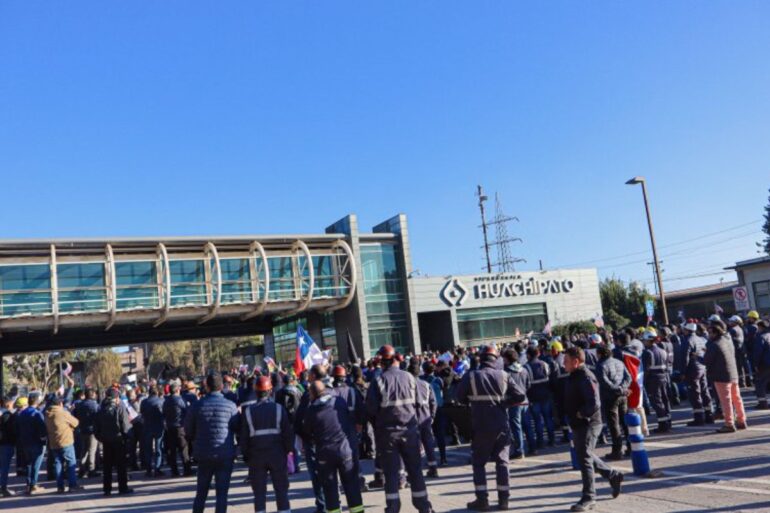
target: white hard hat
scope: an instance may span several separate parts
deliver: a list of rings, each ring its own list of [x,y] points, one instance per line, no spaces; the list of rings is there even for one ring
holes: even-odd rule
[[[730,323],[742,324],[743,322],[740,316],[736,315],[732,315],[728,320],[729,324]]]
[[[684,329],[690,331],[694,332],[697,330],[697,326],[696,324],[691,322],[684,325]]]
[[[721,317],[720,316],[716,314],[712,314],[708,319],[709,322],[717,321],[721,321]]]

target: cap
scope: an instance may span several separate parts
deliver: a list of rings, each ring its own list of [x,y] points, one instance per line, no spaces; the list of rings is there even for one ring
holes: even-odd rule
[[[332,375],[336,378],[343,378],[347,376],[347,372],[344,366],[340,365],[338,365],[334,367]]]
[[[256,390],[260,392],[266,392],[272,390],[273,386],[270,378],[266,376],[262,376],[258,378],[256,385]]]
[[[392,360],[395,356],[396,352],[392,345],[384,345],[378,350],[377,355],[383,360]]]

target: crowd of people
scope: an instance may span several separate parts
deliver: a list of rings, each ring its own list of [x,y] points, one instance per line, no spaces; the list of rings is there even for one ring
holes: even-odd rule
[[[671,407],[686,397],[693,412],[692,427],[724,421],[717,433],[728,433],[748,427],[740,388],[755,385],[759,409],[768,409],[767,388],[770,381],[770,322],[752,311],[744,318],[714,316],[702,321],[690,319],[674,325],[554,337],[548,336],[449,351],[402,355],[386,344],[367,362],[316,365],[300,373],[260,369],[210,373],[199,380],[179,378],[128,385],[116,383],[105,390],[71,388],[47,394],[34,392],[18,397],[5,397],[0,412],[0,495],[12,496],[7,484],[14,456],[17,474],[26,478],[26,494],[40,493],[40,472],[44,459],[60,493],[79,489],[78,479],[102,477],[104,495],[113,494],[113,474],[117,474],[117,494],[130,494],[128,471],[144,471],[148,477],[177,476],[196,475],[197,489],[192,512],[202,513],[214,479],[217,513],[226,512],[231,476],[238,457],[246,463],[256,512],[265,513],[268,475],[273,486],[278,512],[290,512],[289,475],[306,468],[312,481],[317,513],[340,513],[340,487],[351,513],[363,512],[362,491],[383,488],[387,513],[400,510],[400,490],[408,487],[414,507],[421,513],[432,511],[425,479],[436,478],[447,461],[447,446],[470,441],[475,499],[467,507],[478,512],[491,510],[485,464],[495,462],[497,510],[509,509],[509,461],[534,455],[545,447],[573,440],[583,483],[582,497],[571,509],[585,512],[595,506],[594,471],[609,479],[614,498],[620,494],[624,476],[595,455],[595,444],[605,442],[612,448],[605,459],[622,460],[632,452],[624,416],[628,411],[639,414],[643,432],[649,436],[648,420],[655,416],[657,434],[672,430]],[[374,459],[374,478],[366,480],[359,462]]]

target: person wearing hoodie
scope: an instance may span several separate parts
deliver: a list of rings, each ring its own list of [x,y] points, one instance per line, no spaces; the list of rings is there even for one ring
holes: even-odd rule
[[[103,445],[103,492],[106,497],[112,494],[112,481],[113,467],[117,473],[119,495],[133,493],[127,486],[127,465],[126,448],[131,428],[131,424],[127,407],[122,402],[116,389],[110,388],[94,419],[94,434],[96,438]]]
[[[737,364],[735,357],[735,347],[731,337],[727,333],[727,327],[723,321],[716,319],[711,321],[707,330],[709,339],[706,348],[704,360],[707,370],[709,381],[713,382],[722,408],[725,424],[716,433],[728,433],[747,428],[745,411],[739,388],[739,376]],[[734,422],[733,408],[734,408],[738,422]]]
[[[58,493],[64,493],[64,468],[66,464],[68,485],[70,492],[80,489],[77,482],[77,461],[74,448],[74,430],[79,426],[79,421],[62,406],[62,398],[57,395],[52,395],[47,402],[49,406],[45,414],[45,422],[49,441],[49,445],[54,457],[55,473]]]

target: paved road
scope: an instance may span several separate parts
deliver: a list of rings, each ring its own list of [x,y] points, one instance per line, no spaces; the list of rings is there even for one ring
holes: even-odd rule
[[[748,431],[725,435],[714,434],[714,427],[694,428],[683,427],[689,418],[689,410],[683,407],[675,410],[675,428],[670,434],[650,437],[647,444],[653,468],[664,472],[663,478],[653,479],[628,477],[622,496],[612,501],[606,482],[598,481],[599,503],[597,511],[606,512],[660,513],[669,512],[770,512],[770,412],[750,411]],[[66,512],[89,513],[115,512],[134,513],[190,511],[194,492],[194,478],[165,478],[145,480],[142,473],[134,473],[131,485],[137,490],[133,496],[102,498],[99,479],[85,481],[86,490],[64,496],[55,495],[55,486],[46,483],[46,492],[38,496],[0,499],[0,509],[23,513],[55,513]],[[580,494],[579,474],[569,468],[567,446],[558,446],[541,452],[539,456],[512,463],[511,478],[512,497],[511,510],[515,512],[565,512]],[[473,499],[468,447],[459,447],[449,451],[450,467],[440,469],[441,478],[429,481],[430,498],[437,512],[465,511],[465,503]],[[229,499],[231,513],[253,512],[251,489],[243,484],[246,469],[239,467],[235,473]],[[314,498],[305,472],[292,477],[291,494],[293,511],[312,512]],[[384,510],[384,496],[382,490],[364,494],[367,509],[378,511]],[[403,511],[412,512],[408,489],[402,492]],[[618,463],[618,469],[631,472],[630,460]],[[12,489],[20,490],[20,482],[14,478]],[[213,490],[207,510],[213,512]],[[268,511],[275,511],[275,502],[268,502]],[[371,472],[371,462],[364,462],[365,469]],[[493,467],[489,465],[489,477],[493,480]],[[604,454],[609,450],[601,447],[598,454]],[[749,397],[747,403],[752,406],[755,402]]]

